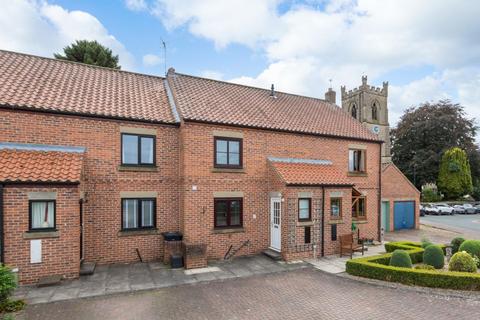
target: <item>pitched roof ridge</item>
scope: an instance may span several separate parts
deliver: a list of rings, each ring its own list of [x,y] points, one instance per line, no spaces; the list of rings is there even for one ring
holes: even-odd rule
[[[4,52],[10,54],[26,56],[34,58],[42,59],[56,62],[61,63],[71,64],[85,67],[90,68],[103,70],[115,72],[125,73],[134,75],[141,76],[149,77],[159,79],[165,79],[165,77],[160,76],[156,75],[146,74],[141,73],[132,71],[117,69],[106,67],[88,64],[80,62],[73,61],[53,58],[49,57],[42,56],[21,52],[12,51],[3,49],[0,49],[0,52]]]
[[[186,74],[175,71],[174,75],[178,75],[193,78],[204,80],[221,83],[231,85],[254,89],[260,90],[268,93],[272,90],[271,89],[267,89],[250,85],[243,84],[239,83],[231,82],[224,80],[213,79],[199,76]],[[283,91],[279,91],[275,90],[275,93],[279,93],[290,96],[294,96],[302,98],[310,99],[319,101],[331,106],[336,106],[336,104],[333,104],[328,101],[327,100],[316,97],[297,94]],[[342,108],[337,108],[340,109]]]

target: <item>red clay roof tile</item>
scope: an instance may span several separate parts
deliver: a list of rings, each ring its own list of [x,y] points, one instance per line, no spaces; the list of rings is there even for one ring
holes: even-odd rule
[[[46,58],[0,50],[0,105],[33,109],[38,110],[131,119],[170,123],[176,123],[170,107],[162,78],[78,63]]]
[[[0,149],[0,181],[5,182],[54,182],[73,183],[80,182],[83,158],[83,153],[77,152],[42,151],[6,149]]]
[[[184,120],[216,123],[304,133],[343,137],[373,141],[379,141],[378,137],[340,108],[323,100],[314,98],[278,92],[272,97],[269,90],[252,87],[169,72],[167,78],[176,98],[176,105]]]

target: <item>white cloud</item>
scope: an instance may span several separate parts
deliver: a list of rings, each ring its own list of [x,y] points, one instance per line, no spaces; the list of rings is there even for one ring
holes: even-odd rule
[[[206,78],[217,80],[223,80],[224,75],[223,74],[223,73],[213,70],[205,70],[201,72],[200,76]]]
[[[187,23],[189,31],[193,34],[213,41],[218,48],[222,48],[231,43],[240,43],[252,47],[259,42],[271,39],[279,31],[277,27],[278,17],[277,19],[276,7],[280,0],[232,0],[228,1],[220,0],[186,0],[182,1],[174,0],[157,0],[152,13],[159,18],[168,29],[173,29]]]
[[[111,49],[114,53],[119,55],[121,65],[123,69],[131,70],[135,68],[133,55],[127,50],[123,44],[112,35],[108,31],[96,17],[84,11],[69,11],[57,5],[52,5],[45,1],[32,1],[20,0],[16,1],[0,0],[0,30],[9,30],[0,33],[0,45],[2,49],[29,53],[51,57],[57,52],[61,52],[62,48],[77,40],[95,40]]]
[[[143,0],[125,0],[125,4],[128,9],[134,11],[142,11],[147,9],[148,8],[147,3]]]
[[[218,48],[234,43],[255,47],[256,51],[263,52],[269,61],[268,66],[257,75],[236,77],[230,81],[268,88],[272,82],[280,90],[321,97],[328,86],[328,79],[332,79],[337,92],[342,84],[350,88],[359,86],[361,74],[368,74],[370,82],[385,80],[384,75],[402,69],[410,70],[426,66],[437,71],[429,75],[418,78],[407,72],[402,75],[404,85],[391,84],[390,97],[391,123],[395,123],[404,108],[427,101],[450,98],[465,105],[468,112],[473,115],[480,114],[480,100],[478,87],[480,80],[480,69],[474,67],[480,65],[480,45],[477,34],[480,29],[480,4],[475,1],[399,0],[333,0],[322,6],[326,1],[308,1],[304,5],[294,4],[279,14],[277,1],[261,0],[258,10],[252,10],[250,1],[225,5],[223,1],[210,0],[200,2],[190,1],[158,0],[157,15],[168,28],[187,27],[192,34],[213,41]]]
[[[147,54],[143,56],[143,62],[144,66],[150,67],[159,65],[160,64],[164,61],[163,60],[160,56],[152,54]]]

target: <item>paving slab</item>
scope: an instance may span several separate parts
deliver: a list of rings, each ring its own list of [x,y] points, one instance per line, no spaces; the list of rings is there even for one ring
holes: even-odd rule
[[[191,284],[236,278],[240,278],[305,268],[305,264],[300,263],[292,264],[272,260],[264,255],[240,257],[227,261],[209,261],[209,267],[204,269],[201,273],[180,269],[171,269],[160,261],[144,263],[101,265],[97,266],[94,275],[83,276],[76,280],[62,281],[61,285],[43,288],[37,288],[32,286],[22,287],[14,292],[16,298],[23,299],[32,304],[75,299],[75,298],[94,297],[111,294],[132,292]]]

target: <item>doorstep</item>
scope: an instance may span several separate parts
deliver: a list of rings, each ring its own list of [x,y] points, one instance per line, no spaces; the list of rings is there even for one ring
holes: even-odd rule
[[[263,255],[254,255],[256,256],[238,257],[228,261],[210,261],[208,268],[202,268],[199,273],[193,270],[172,269],[160,262],[135,263],[130,264],[101,265],[96,267],[95,273],[89,276],[84,276],[74,280],[62,281],[60,285],[42,288],[38,288],[34,286],[22,286],[15,290],[14,298],[23,299],[30,304],[44,303],[56,301],[99,296],[120,293],[125,293],[169,287],[202,282],[217,281],[294,270],[310,266],[305,262],[290,264],[274,261]]]

